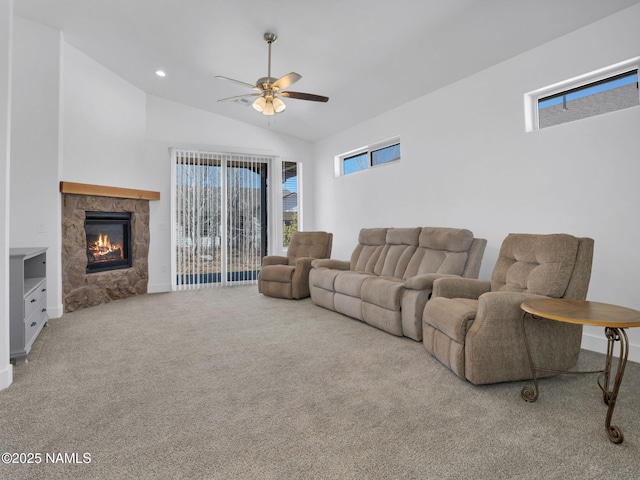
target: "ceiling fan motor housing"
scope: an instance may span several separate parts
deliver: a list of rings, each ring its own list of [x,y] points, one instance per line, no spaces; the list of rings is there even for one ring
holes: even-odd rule
[[[270,85],[276,81],[277,79],[273,77],[260,77],[256,82],[256,87],[261,88],[259,89],[267,88],[268,85]]]

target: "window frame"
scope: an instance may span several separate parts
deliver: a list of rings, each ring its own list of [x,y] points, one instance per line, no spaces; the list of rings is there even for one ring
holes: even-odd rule
[[[397,136],[380,142],[346,152],[335,157],[335,176],[338,177],[363,172],[368,170],[398,163],[402,158],[402,153],[397,159],[381,163],[373,164],[373,153],[397,145],[401,148],[400,136]],[[358,157],[366,154],[367,164],[366,168],[345,173],[345,162],[351,159]]]
[[[539,125],[539,112],[538,103],[540,100],[569,93],[586,87],[591,84],[602,83],[615,77],[636,70],[640,73],[640,57],[634,57],[634,58],[565,80],[524,94],[525,128],[526,132],[536,131],[541,129]]]

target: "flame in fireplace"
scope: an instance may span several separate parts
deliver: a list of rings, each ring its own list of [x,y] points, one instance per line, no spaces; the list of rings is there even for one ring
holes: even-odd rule
[[[97,235],[97,239],[92,243],[88,244],[87,249],[90,254],[96,262],[103,262],[124,259],[124,250],[121,243],[112,243],[108,235],[101,233]]]

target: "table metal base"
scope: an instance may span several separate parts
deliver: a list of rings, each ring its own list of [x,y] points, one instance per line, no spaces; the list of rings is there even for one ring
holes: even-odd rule
[[[621,444],[624,439],[621,429],[617,426],[612,426],[611,422],[613,413],[627,362],[629,347],[629,342],[625,329],[605,327],[605,335],[607,339],[607,350],[605,366],[604,370],[588,371],[559,371],[546,369],[534,366],[525,327],[525,319],[528,313],[524,312],[522,318],[522,327],[528,360],[531,369],[534,386],[526,386],[521,389],[521,397],[528,402],[535,402],[540,394],[536,372],[544,372],[560,374],[588,374],[599,373],[598,384],[603,393],[603,399],[608,408],[605,423],[605,429],[610,441],[615,444]],[[615,343],[619,342],[620,353],[615,377],[612,390],[610,389],[611,373]],[[532,314],[531,318],[538,318]]]

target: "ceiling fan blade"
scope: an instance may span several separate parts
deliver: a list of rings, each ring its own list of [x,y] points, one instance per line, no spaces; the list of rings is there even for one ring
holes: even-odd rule
[[[272,88],[279,90],[284,89],[296,82],[302,78],[302,76],[294,72],[290,72],[290,73],[278,79],[272,84]]]
[[[255,85],[251,84],[241,81],[223,76],[215,76],[215,78],[227,81],[241,85],[247,87],[260,91],[262,91]]]
[[[251,93],[253,94],[248,94],[230,97],[225,98],[217,100],[218,102],[222,102],[231,101],[243,98],[260,96],[263,94],[259,93]]]
[[[328,102],[329,98],[325,96],[323,96],[312,94],[298,92],[286,91],[284,92],[278,92],[278,95],[289,98],[305,100],[311,101],[322,102]]]

